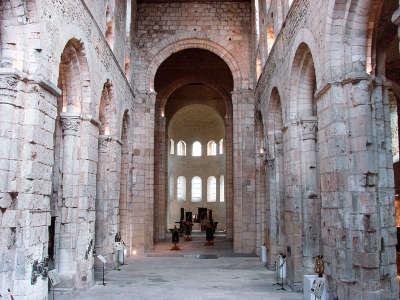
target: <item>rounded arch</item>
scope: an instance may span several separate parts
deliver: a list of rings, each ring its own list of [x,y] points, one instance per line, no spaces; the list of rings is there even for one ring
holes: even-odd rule
[[[91,112],[90,84],[90,80],[88,64],[85,52],[84,44],[80,41],[74,38],[72,38],[67,42],[61,55],[59,70],[58,86],[63,91],[59,101],[59,109],[63,112],[69,112],[77,114]]]
[[[283,128],[283,113],[280,94],[277,87],[274,87],[271,92],[271,93],[268,105],[266,121],[267,121],[266,132],[270,145],[272,142],[276,143],[275,139],[277,138],[274,133],[277,132],[281,132]]]
[[[146,85],[146,89],[154,92],[154,79],[157,71],[159,67],[167,58],[173,54],[182,50],[194,48],[200,49],[207,50],[213,53],[221,58],[228,66],[232,74],[234,82],[234,89],[237,90],[242,88],[242,75],[238,64],[231,53],[223,47],[216,43],[212,41],[205,39],[200,39],[191,38],[187,39],[181,40],[168,45],[158,52],[154,57],[149,66],[147,70],[145,79]]]
[[[223,100],[224,100],[226,112],[230,112],[232,108],[232,104],[230,100],[230,97],[225,90],[204,79],[200,79],[194,75],[193,77],[189,77],[181,78],[173,82],[165,88],[159,93],[157,95],[157,106],[159,110],[164,111],[166,103],[172,94],[176,91],[185,86],[195,82],[200,83],[213,90],[220,95]]]
[[[111,126],[110,122],[112,117],[113,92],[112,87],[112,83],[108,80],[104,83],[100,101],[99,110],[99,134],[102,135],[110,135],[111,131]]]
[[[128,135],[130,124],[130,118],[129,111],[130,110],[126,109],[123,114],[122,119],[121,127],[120,134],[121,132],[120,138],[121,136],[121,142],[122,140],[126,140],[128,139]]]
[[[373,56],[371,51],[372,47],[374,30],[378,18],[380,14],[381,7],[384,1],[382,0],[349,0],[345,4],[340,0],[331,1],[330,13],[327,31],[332,38],[327,40],[328,60],[332,69],[330,73],[331,76],[344,75],[349,73],[362,74],[372,71]]]
[[[295,50],[291,52],[289,60],[292,67],[295,59],[295,58],[298,53],[299,48],[305,45],[308,48],[314,63],[315,72],[316,78],[316,89],[320,88],[323,83],[324,78],[324,74],[323,65],[320,63],[319,56],[313,54],[319,54],[318,49],[314,35],[310,30],[306,28],[302,28],[297,34],[291,48]]]
[[[289,107],[290,115],[303,116],[311,116],[316,115],[316,110],[314,98],[314,94],[316,89],[316,75],[313,57],[310,49],[306,43],[301,43],[297,49],[292,64],[290,78],[290,100]]]

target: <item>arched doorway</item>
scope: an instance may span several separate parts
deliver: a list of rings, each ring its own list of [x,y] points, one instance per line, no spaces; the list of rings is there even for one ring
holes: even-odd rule
[[[233,183],[232,164],[232,110],[231,93],[233,89],[233,77],[230,69],[226,63],[215,54],[207,50],[190,48],[175,53],[168,57],[159,67],[155,75],[154,86],[157,93],[155,112],[155,141],[154,152],[155,162],[154,211],[154,238],[155,242],[161,241],[167,238],[167,229],[180,212],[181,206],[197,215],[197,207],[208,206],[216,212],[220,212],[222,206],[224,213],[218,214],[220,225],[219,230],[226,232],[226,238],[233,238],[233,202],[232,191]],[[197,193],[195,185],[200,187],[197,181],[201,182],[200,199],[194,199],[192,195]],[[185,131],[185,127],[191,127],[192,130]],[[195,168],[199,167],[194,171],[189,170]]]

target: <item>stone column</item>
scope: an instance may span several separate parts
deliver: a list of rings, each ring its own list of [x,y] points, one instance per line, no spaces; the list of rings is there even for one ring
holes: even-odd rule
[[[266,162],[266,166],[268,192],[268,200],[269,205],[268,210],[267,220],[269,232],[267,234],[267,238],[266,245],[268,249],[268,267],[272,269],[279,253],[283,252],[285,242],[284,223],[284,197],[285,193],[284,176],[284,160],[283,137],[282,128],[279,128],[275,131],[267,133],[269,138],[267,145]]]
[[[233,155],[234,159],[233,164],[233,212],[234,228],[233,226],[234,246],[234,252],[239,253],[255,253],[256,237],[255,212],[255,170],[254,147],[254,132],[255,128],[254,119],[254,112],[255,106],[253,90],[237,90],[232,92],[233,116]]]
[[[233,191],[233,131],[232,118],[230,114],[225,115],[225,130],[224,149],[224,153],[226,158],[226,162],[224,178],[225,201],[226,211],[226,237],[229,239],[233,239],[233,208],[234,204]]]
[[[283,133],[283,138],[284,158],[281,176],[284,176],[281,180],[284,184],[284,190],[280,205],[282,221],[277,221],[280,225],[280,234],[281,251],[287,255],[287,280],[289,285],[293,288],[297,289],[298,285],[301,285],[303,270],[302,238],[303,232],[302,227],[303,223],[302,218],[302,199],[303,195],[302,180],[302,174],[301,135],[302,129],[297,119],[297,115],[293,115],[290,119],[286,121]]]
[[[155,120],[155,137],[155,142],[156,148],[154,152],[154,157],[155,167],[158,173],[154,174],[154,224],[154,237],[155,241],[160,241],[165,239],[167,230],[166,226],[167,222],[166,218],[168,206],[168,173],[167,164],[169,152],[169,141],[167,135],[166,120],[160,109],[156,111]]]
[[[62,203],[60,209],[60,219],[58,220],[59,232],[59,241],[57,242],[56,257],[57,262],[56,265],[59,273],[63,276],[65,280],[72,279],[77,270],[78,265],[76,260],[77,256],[76,250],[77,250],[76,240],[78,232],[77,230],[79,214],[79,171],[79,159],[78,161],[80,130],[81,120],[79,115],[67,113],[62,113],[61,119],[63,134],[63,144],[62,173],[63,171],[62,182],[63,189],[62,192]]]
[[[314,274],[314,257],[321,255],[320,242],[320,231],[321,220],[320,216],[321,212],[320,191],[318,166],[316,148],[317,137],[316,137],[318,122],[316,117],[311,116],[309,117],[302,117],[298,124],[301,128],[301,135],[300,139],[301,147],[301,157],[302,199],[302,218],[303,228],[302,239],[303,271],[304,274]]]
[[[108,135],[100,135],[98,142],[98,149],[99,153],[98,158],[97,184],[96,199],[96,237],[95,241],[96,249],[96,253],[104,256],[108,258],[108,261],[112,262],[113,245],[115,236],[119,229],[119,224],[118,220],[119,208],[120,184],[119,185],[121,162],[121,142],[118,140]]]
[[[135,105],[134,119],[135,129],[133,136],[133,163],[134,173],[136,178],[132,178],[135,182],[132,187],[133,205],[132,211],[133,233],[131,244],[138,252],[142,252],[146,250],[152,249],[153,245],[154,217],[154,128],[155,106],[156,93],[148,91],[143,91],[138,94],[140,102]]]

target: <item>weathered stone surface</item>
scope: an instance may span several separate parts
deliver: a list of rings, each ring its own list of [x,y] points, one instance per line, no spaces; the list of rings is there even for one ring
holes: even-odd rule
[[[9,287],[17,299],[47,299],[47,280],[31,285],[32,264],[51,255],[66,287],[82,288],[93,284],[94,251],[111,258],[115,233],[121,232],[130,254],[152,250],[154,241],[164,238],[166,233],[166,174],[168,168],[165,138],[166,124],[161,121],[162,109],[172,93],[181,86],[200,83],[209,85],[224,95],[226,136],[226,228],[236,253],[257,253],[264,243],[268,248],[270,268],[280,252],[288,256],[288,284],[295,289],[299,288],[303,274],[313,272],[313,256],[324,255],[331,296],[341,299],[394,299],[398,297],[396,277],[396,226],[400,226],[400,214],[395,218],[394,195],[400,192],[397,170],[398,140],[398,66],[400,58],[397,34],[398,1],[325,0],[261,1],[139,1],[49,0],[19,1],[5,0],[0,5],[0,292]],[[226,65],[232,85],[218,85],[217,71],[185,73],[195,62],[188,60],[186,67],[158,79],[158,70],[169,57],[188,49],[206,50],[218,56]],[[397,212],[400,207],[396,197]]]

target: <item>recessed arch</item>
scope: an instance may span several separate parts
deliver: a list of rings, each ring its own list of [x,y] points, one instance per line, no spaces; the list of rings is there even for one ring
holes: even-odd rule
[[[61,112],[65,112],[77,114],[90,112],[92,107],[90,96],[90,81],[88,64],[85,52],[84,44],[78,40],[73,38],[67,42],[61,55],[59,74],[58,85],[62,91],[62,95],[59,99],[59,103],[58,107]]]
[[[157,71],[159,67],[167,58],[173,54],[186,49],[200,49],[207,50],[215,54],[225,61],[229,68],[232,74],[234,82],[234,89],[236,90],[242,88],[242,75],[239,66],[231,53],[224,48],[218,44],[209,40],[199,39],[187,39],[178,41],[168,45],[164,49],[160,50],[158,54],[154,56],[153,60],[151,61],[147,70],[145,79],[146,85],[146,89],[150,91],[154,91],[154,79]]]
[[[316,115],[316,108],[314,98],[314,94],[316,90],[316,76],[313,57],[310,49],[307,44],[301,43],[297,49],[292,64],[290,78],[290,106],[289,104],[290,115],[303,116],[309,116]]]
[[[327,40],[328,57],[331,67],[331,75],[340,75],[344,76],[351,73],[360,74],[366,74],[373,71],[374,58],[371,50],[373,41],[374,29],[379,16],[382,5],[384,0],[349,0],[344,5],[343,1],[334,0],[330,9],[330,14],[331,22],[327,22],[327,30],[333,38]]]
[[[107,81],[103,86],[103,88],[100,101],[99,110],[99,134],[102,135],[110,135],[111,131],[111,123],[113,110],[112,109],[113,101],[112,88],[112,84],[108,79]]]

